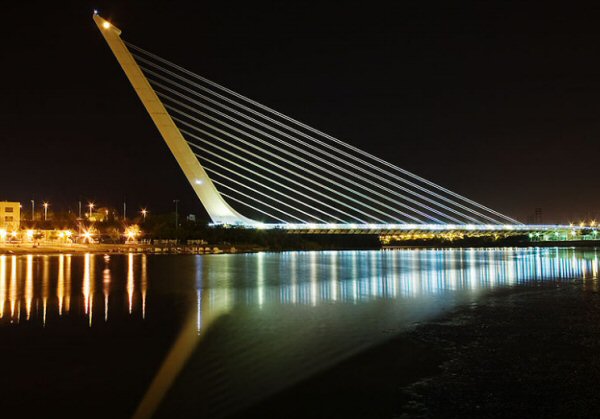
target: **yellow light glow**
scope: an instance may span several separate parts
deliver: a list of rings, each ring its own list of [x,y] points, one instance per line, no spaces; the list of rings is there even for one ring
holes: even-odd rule
[[[26,233],[28,239],[32,239],[34,234],[34,231],[32,230],[27,230]]]
[[[7,236],[7,231],[4,229],[0,229],[0,240],[5,240]]]
[[[133,254],[129,252],[128,257],[128,263],[127,284],[126,288],[129,302],[129,314],[133,313],[132,312],[133,304],[134,282],[134,263]]]
[[[89,228],[83,230],[80,237],[84,240],[81,241],[84,243],[92,244],[95,242],[94,237],[98,235],[98,231],[93,227],[89,227]]]
[[[136,237],[140,235],[141,232],[138,225],[132,225],[128,227],[127,227],[124,234],[127,239],[127,241],[130,241],[135,240]]]
[[[72,236],[72,232],[69,230],[67,230],[63,233],[67,236],[65,237],[70,237]]]
[[[83,233],[83,242],[86,243],[92,243],[92,234],[90,231],[86,230]]]
[[[33,255],[27,255],[26,264],[25,294],[26,311],[27,319],[28,320],[30,319],[32,303],[33,295]]]
[[[109,22],[105,21],[102,25],[104,29],[109,29],[111,25]]]

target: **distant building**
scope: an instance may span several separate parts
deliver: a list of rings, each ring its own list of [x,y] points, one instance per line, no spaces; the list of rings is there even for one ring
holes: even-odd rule
[[[535,224],[540,225],[543,223],[543,213],[542,208],[535,208],[534,213],[534,222]]]
[[[110,212],[109,208],[103,207],[101,207],[92,212],[90,217],[90,212],[86,213],[86,216],[90,222],[103,222],[108,221],[109,216]]]
[[[15,231],[19,230],[20,226],[20,209],[21,207],[19,202],[0,201],[0,229],[8,231]]]
[[[542,208],[539,208],[539,207],[534,209],[534,213],[527,216],[527,224],[534,225],[539,225],[543,224],[543,212]]]

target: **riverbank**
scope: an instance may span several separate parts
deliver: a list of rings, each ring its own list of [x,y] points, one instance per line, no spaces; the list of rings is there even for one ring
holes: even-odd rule
[[[250,253],[265,251],[310,251],[333,250],[379,250],[381,247],[376,236],[346,235],[290,235],[283,232],[267,232],[259,230],[255,232],[250,232],[248,237],[239,237],[235,240],[212,241],[196,240],[168,240],[155,240],[152,244],[146,243],[111,244],[99,243],[67,243],[39,241],[35,242],[0,243],[0,254],[18,255],[25,254],[57,254],[110,253],[124,254],[130,253],[165,254],[189,254]],[[235,233],[240,229],[231,229]],[[230,234],[234,239],[236,234]]]
[[[262,246],[250,244],[228,245],[197,245],[175,244],[166,245],[132,244],[43,244],[35,245],[29,243],[25,244],[18,244],[0,245],[0,255],[27,255],[31,254],[42,255],[65,254],[123,254],[134,253],[157,254],[226,254],[267,252],[294,251],[350,250],[380,250],[376,248],[367,248],[359,247],[350,249],[341,247],[302,246],[297,248],[293,247],[286,248]]]
[[[377,417],[397,418],[482,417],[594,417],[600,406],[596,386],[600,379],[600,297],[597,279],[584,282],[541,283],[536,287],[519,287],[496,291],[477,304],[455,310],[434,321],[415,325],[411,331],[402,334],[384,344],[362,353],[242,413],[240,417],[281,417],[278,412],[286,412],[286,417],[370,418]]]
[[[231,253],[258,252],[265,249],[255,246],[230,246],[186,245],[170,245],[128,244],[35,244],[28,243],[24,244],[14,244],[0,245],[0,254],[9,255],[40,254],[83,254],[87,253],[98,254],[118,254],[137,253],[160,254],[208,254]]]
[[[432,240],[430,241],[410,242],[391,245],[383,245],[382,250],[412,249],[419,248],[469,248],[467,247],[484,248],[515,247],[560,247],[587,248],[600,247],[600,240],[580,240],[558,241],[517,241],[513,242],[501,241],[465,240],[447,241],[440,241]]]

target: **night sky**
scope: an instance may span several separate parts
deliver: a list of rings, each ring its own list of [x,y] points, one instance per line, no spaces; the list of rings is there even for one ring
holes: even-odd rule
[[[202,214],[201,206],[92,20],[93,8],[123,30],[122,38],[280,111],[508,215],[523,220],[541,206],[545,223],[574,221],[600,216],[600,199],[597,172],[600,143],[600,31],[598,10],[552,9],[540,2],[457,2],[460,6],[440,6],[433,2],[313,2],[246,3],[241,7],[235,2],[197,1],[193,7],[181,2],[98,2],[76,1],[2,4],[2,82],[0,86],[0,200],[47,200],[57,209],[75,208],[78,197],[119,208],[125,195],[131,211],[146,206],[155,213],[172,210],[172,199],[179,199],[184,212]]]

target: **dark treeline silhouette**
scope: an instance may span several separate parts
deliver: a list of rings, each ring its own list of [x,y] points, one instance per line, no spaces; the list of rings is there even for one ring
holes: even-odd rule
[[[257,246],[274,250],[352,249],[376,249],[381,246],[377,235],[307,234],[290,234],[283,230],[264,230],[230,226],[211,226],[205,221],[193,221],[183,220],[176,229],[173,214],[150,216],[141,226],[145,237],[152,240],[169,239],[176,239],[182,242],[189,240],[204,240],[210,244],[238,245]]]

